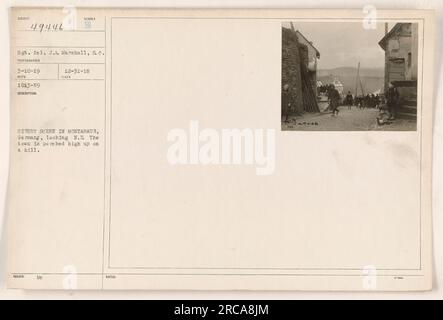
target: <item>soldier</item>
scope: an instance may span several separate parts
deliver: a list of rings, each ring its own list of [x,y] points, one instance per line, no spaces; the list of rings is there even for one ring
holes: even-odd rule
[[[389,86],[389,87],[386,93],[386,97],[388,109],[390,114],[390,116],[389,120],[394,120],[396,116],[398,103],[399,103],[399,93],[398,91],[390,81]]]
[[[348,106],[348,107],[350,111],[353,103],[353,99],[352,95],[350,91],[348,91],[348,92],[345,99],[346,103]]]
[[[378,109],[380,109],[380,98],[379,94],[376,94],[375,99],[375,107]]]
[[[282,112],[285,116],[285,122],[288,122],[288,119],[291,112],[291,108],[292,106],[290,94],[289,90],[289,86],[288,84],[284,84],[282,92]]]
[[[332,116],[338,115],[339,111],[338,107],[340,98],[340,94],[339,93],[335,88],[333,85],[328,92],[328,96],[330,103],[330,108],[332,111]]]

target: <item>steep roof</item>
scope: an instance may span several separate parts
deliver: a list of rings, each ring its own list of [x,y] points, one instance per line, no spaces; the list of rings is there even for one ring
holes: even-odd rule
[[[378,42],[380,43],[378,43],[383,50],[387,50],[386,49],[387,40],[393,36],[397,31],[399,31],[404,23],[396,23],[394,27]]]

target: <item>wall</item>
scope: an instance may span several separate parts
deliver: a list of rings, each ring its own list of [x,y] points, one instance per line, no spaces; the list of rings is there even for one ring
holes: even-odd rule
[[[411,79],[413,80],[417,80],[418,64],[418,23],[413,23],[411,28],[412,44],[412,58],[411,75]]]
[[[314,89],[315,94],[317,94],[317,86],[316,84],[317,80],[317,76],[316,72],[317,68],[317,52],[315,48],[313,47],[312,43],[308,41],[299,33],[297,33],[297,37],[300,44],[306,46],[307,50],[307,59],[306,64],[308,67],[309,74],[312,85],[313,91]]]
[[[282,89],[285,84],[288,84],[290,88],[290,95],[295,104],[295,108],[293,110],[294,113],[302,113],[303,111],[301,82],[300,63],[300,56],[298,48],[296,36],[292,30],[286,28],[282,28],[282,81],[281,85]]]
[[[387,59],[395,58],[399,58],[404,59],[405,63],[405,69],[404,80],[417,80],[417,68],[418,46],[418,24],[404,23],[401,27],[387,42],[386,52],[385,54]],[[409,52],[411,55],[411,62],[409,66],[408,62],[408,56]],[[391,81],[387,78],[387,82]]]

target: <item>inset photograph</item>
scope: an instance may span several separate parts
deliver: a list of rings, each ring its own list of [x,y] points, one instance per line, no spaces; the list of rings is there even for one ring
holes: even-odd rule
[[[367,26],[361,22],[306,22],[288,21],[282,23],[282,68],[281,91],[281,131],[364,131],[377,130],[400,131],[415,131],[417,127],[417,83],[418,61],[418,23],[375,23]]]

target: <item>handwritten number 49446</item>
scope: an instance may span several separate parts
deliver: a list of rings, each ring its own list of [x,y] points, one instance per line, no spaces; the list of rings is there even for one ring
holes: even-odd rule
[[[30,30],[39,32],[50,31],[63,31],[63,24],[61,23],[34,23],[30,25]]]

